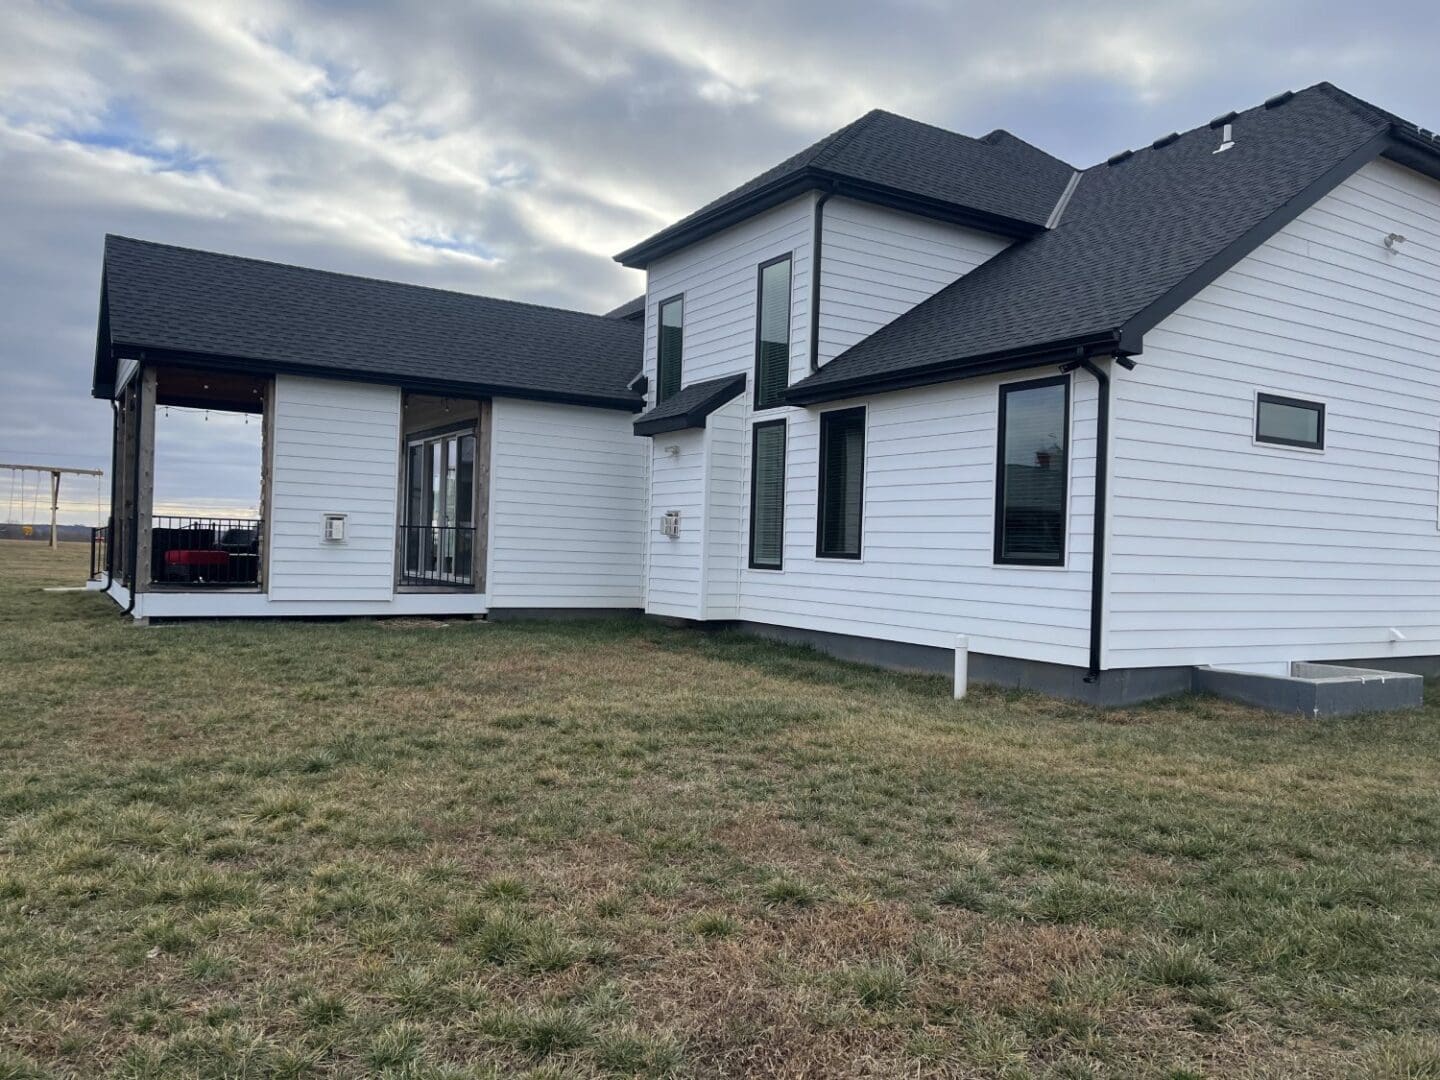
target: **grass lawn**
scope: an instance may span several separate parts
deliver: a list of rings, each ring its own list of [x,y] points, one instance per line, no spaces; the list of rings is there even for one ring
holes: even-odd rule
[[[1196,698],[1109,714],[1020,693],[981,690],[957,706],[944,680],[881,674],[792,648],[640,624],[226,623],[135,629],[100,595],[39,591],[81,580],[86,550],[0,544],[0,1077],[406,1077],[672,1075],[1440,1078],[1440,711],[1315,724]]]

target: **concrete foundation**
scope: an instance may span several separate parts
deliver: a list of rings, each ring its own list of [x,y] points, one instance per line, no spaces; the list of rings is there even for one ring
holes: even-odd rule
[[[1295,662],[1286,675],[1263,674],[1210,667],[1194,668],[1194,689],[1274,711],[1321,718],[1418,707],[1422,705],[1424,680],[1419,674],[1326,664]]]
[[[512,608],[489,608],[484,616],[487,621],[497,622],[523,620],[574,620],[616,618],[639,618],[643,613],[638,609],[616,608],[560,608],[514,607]]]
[[[1102,707],[1129,705],[1191,691],[1191,667],[1120,669],[1102,672],[1094,682],[1085,682],[1085,668],[969,652],[969,678],[972,683],[984,683],[1039,692]],[[808,646],[838,658],[889,669],[953,675],[954,651],[950,649],[745,621],[731,624],[734,628],[773,640]]]
[[[969,681],[1029,690],[1100,707],[1124,706],[1190,692],[1203,692],[1272,710],[1321,717],[1419,707],[1423,702],[1423,680],[1420,674],[1355,665],[1293,663],[1288,674],[1263,674],[1207,667],[1181,666],[1106,670],[1087,683],[1085,668],[971,652],[969,656]],[[772,640],[807,646],[838,658],[888,669],[951,676],[954,668],[954,652],[950,649],[744,621],[725,625]],[[1440,657],[1408,658],[1408,664],[1417,671],[1440,673]]]

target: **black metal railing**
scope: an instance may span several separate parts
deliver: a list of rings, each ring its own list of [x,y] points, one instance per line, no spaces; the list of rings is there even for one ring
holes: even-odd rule
[[[89,576],[90,580],[97,580],[107,571],[107,553],[109,532],[108,525],[96,528],[92,528],[90,538],[90,567]]]
[[[259,582],[262,521],[251,518],[202,518],[171,516],[153,516],[151,524],[151,580],[158,586],[173,585],[194,587],[253,586]]]
[[[444,527],[425,525],[401,525],[398,544],[401,584],[469,587],[473,581],[475,531],[473,527]]]

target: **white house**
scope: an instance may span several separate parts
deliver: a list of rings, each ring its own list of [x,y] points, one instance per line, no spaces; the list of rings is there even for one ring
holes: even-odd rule
[[[1440,139],[1325,83],[1077,170],[1002,130],[976,139],[874,111],[617,257],[648,275],[644,297],[602,318],[111,238],[107,246],[95,393],[118,402],[110,593],[137,617],[628,609],[696,623],[735,625],[882,665],[947,667],[958,635],[968,637],[973,676],[1111,703],[1189,689],[1199,667],[1285,672],[1298,662],[1355,661],[1397,670],[1440,655]],[[148,437],[155,402],[193,403],[211,394],[263,414],[266,435],[263,521],[248,527],[150,521]]]

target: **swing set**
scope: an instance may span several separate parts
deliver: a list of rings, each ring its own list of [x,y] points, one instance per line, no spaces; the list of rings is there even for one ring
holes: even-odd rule
[[[103,522],[102,470],[43,465],[0,463],[0,469],[9,471],[11,479],[6,522],[20,524],[23,538],[32,538],[41,507],[42,490],[48,477],[49,491],[49,526],[48,547],[57,549],[58,537],[57,517],[62,476],[68,474],[96,477],[96,522]]]

